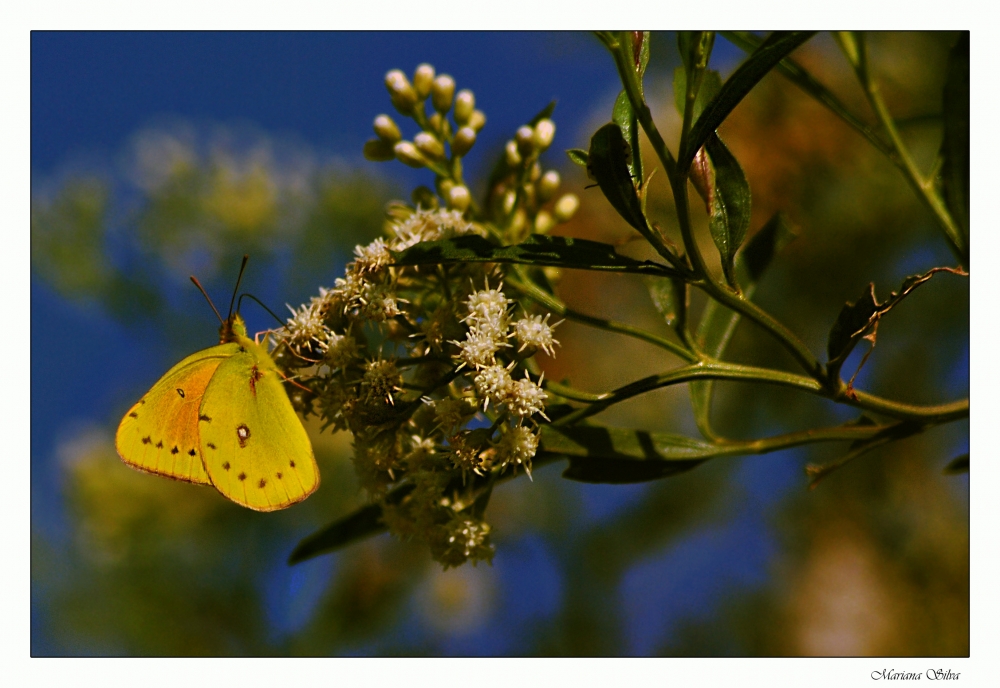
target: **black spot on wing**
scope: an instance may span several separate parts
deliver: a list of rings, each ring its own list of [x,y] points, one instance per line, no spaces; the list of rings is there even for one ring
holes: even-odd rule
[[[147,437],[143,437],[141,441],[142,441],[143,444],[149,444],[151,443],[151,439],[150,436],[145,436]]]
[[[162,440],[160,441],[158,441],[156,445],[155,444],[156,448],[161,449],[163,448],[163,445]]]
[[[223,462],[222,467],[223,469],[228,471],[230,468],[230,464],[227,460],[226,462]]]
[[[238,475],[238,479],[242,481],[246,479],[246,474],[242,472]]]
[[[216,449],[216,445],[214,443],[208,442],[210,443],[207,443],[208,448],[213,449],[213,450]]]
[[[180,397],[183,398],[185,397],[185,393],[183,389],[179,388],[176,388],[176,390]]]
[[[195,449],[191,448],[188,452],[189,455],[193,457],[194,455],[195,457],[197,453]]]
[[[293,468],[296,466],[294,460],[290,460],[289,462],[289,466]]]
[[[178,447],[176,445],[171,449],[170,453],[175,455],[180,452],[179,451]]]
[[[200,414],[202,415],[199,415],[199,421],[209,422],[210,423],[212,419],[208,416],[204,414]]]
[[[134,418],[138,418],[138,416],[137,412],[133,411],[128,414],[128,416]]]
[[[267,482],[265,478],[261,478],[259,482],[259,486],[260,488],[264,488]]]
[[[283,475],[281,472],[277,472],[276,475],[277,479],[282,479]]]

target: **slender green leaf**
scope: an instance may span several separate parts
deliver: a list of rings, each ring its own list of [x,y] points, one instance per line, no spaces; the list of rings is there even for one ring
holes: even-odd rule
[[[338,520],[300,541],[289,557],[288,564],[293,565],[319,555],[334,551],[356,541],[384,531],[386,527],[382,520],[382,507],[376,503],[364,507],[344,518]]]
[[[751,211],[751,199],[750,188],[742,168],[717,134],[713,133],[707,140],[705,147],[715,172],[715,191],[710,195],[711,211],[709,218],[710,232],[720,254],[723,269],[728,281],[734,285],[736,280],[734,266],[735,255],[745,238],[749,227]]]
[[[795,238],[795,233],[782,213],[776,213],[762,228],[753,235],[736,257],[737,278],[745,297],[751,298],[761,278],[777,254]],[[721,358],[741,318],[740,314],[725,307],[711,299],[703,312],[696,335],[696,339],[702,351],[714,358]],[[706,438],[714,437],[710,422],[710,410],[714,383],[710,380],[689,382],[689,387],[696,424]]]
[[[420,243],[395,254],[395,265],[405,266],[414,265],[478,262],[512,263],[592,270],[661,275],[677,275],[670,267],[651,261],[640,261],[618,254],[613,245],[569,237],[532,234],[524,242],[511,246],[497,246],[485,238],[477,235],[466,235],[452,239]]]
[[[696,120],[704,110],[705,106],[718,94],[722,86],[721,76],[716,70],[706,69],[701,76],[702,80],[694,103],[693,116]],[[679,114],[683,116],[686,99],[687,83],[686,70],[682,67],[677,67],[674,72],[673,85],[675,104]]]
[[[773,32],[764,43],[740,65],[723,85],[717,96],[710,102],[692,128],[691,132],[678,156],[678,165],[681,170],[687,170],[697,150],[702,147],[710,136],[757,83],[786,56],[810,38],[815,32]]]
[[[687,72],[691,73],[699,71],[707,66],[714,44],[715,32],[709,31],[677,31],[678,51],[681,57],[683,66]]]
[[[949,56],[947,75],[943,94],[944,134],[942,145],[943,166],[942,177],[946,203],[952,216],[967,238],[969,231],[970,136],[970,35],[968,31],[962,31]]]
[[[943,472],[946,474],[960,474],[969,472],[969,454],[967,453],[953,459],[945,468]]]
[[[589,153],[582,149],[573,148],[565,151],[572,162],[583,167],[588,167],[589,163]]]
[[[958,275],[967,276],[965,272],[954,268],[941,267],[931,269],[927,273],[906,277],[899,290],[892,292],[886,302],[880,303],[876,299],[873,282],[869,284],[864,294],[856,301],[845,304],[831,329],[828,339],[828,357],[827,370],[832,375],[838,375],[841,366],[858,342],[867,337],[874,343],[879,320],[917,287],[927,281],[937,272],[947,272]]]
[[[719,453],[719,448],[696,439],[679,435],[593,426],[560,427],[543,425],[540,451],[568,456],[571,463],[562,476],[583,482],[628,483],[655,480],[692,469],[706,459]]]
[[[556,101],[553,100],[544,108],[540,111],[530,120],[528,124],[533,127],[541,121],[541,120],[550,118],[556,106]]]
[[[825,106],[864,136],[883,153],[889,154],[892,149],[891,145],[878,136],[867,124],[849,110],[845,104],[802,66],[788,56],[778,63],[776,70]],[[757,49],[763,41],[749,32],[735,31],[725,31],[721,34],[735,45],[748,53]],[[897,126],[905,125],[903,121],[897,119]]]
[[[613,107],[612,120],[621,130],[623,138],[628,144],[631,154],[627,163],[628,168],[631,179],[636,180],[641,184],[643,179],[638,122],[627,94],[624,90],[619,95]]]
[[[632,159],[632,148],[624,138],[621,128],[616,123],[609,123],[600,128],[592,137],[589,158],[589,169],[604,194],[612,205],[624,219],[646,236],[652,233],[647,224],[630,170]]]
[[[635,31],[633,34],[633,57],[636,64],[640,79],[641,80],[648,65],[650,53],[650,31]]]

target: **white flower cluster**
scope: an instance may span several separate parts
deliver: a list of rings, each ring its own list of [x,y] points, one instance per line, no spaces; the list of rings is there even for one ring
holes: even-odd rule
[[[441,240],[472,233],[486,235],[481,228],[465,219],[460,211],[439,209],[429,210],[418,208],[405,219],[392,223],[390,229],[393,235],[391,242],[391,249],[397,251],[403,250],[421,242]]]
[[[552,327],[547,323],[549,316],[526,316],[511,325],[508,306],[511,302],[502,291],[502,284],[494,290],[487,284],[485,290],[473,292],[467,299],[468,314],[462,320],[469,328],[464,340],[452,342],[460,349],[456,357],[460,362],[459,369],[467,365],[475,369],[474,386],[485,411],[491,401],[495,406],[504,405],[507,411],[520,420],[538,413],[544,417],[544,402],[547,396],[538,383],[532,381],[526,370],[524,379],[515,380],[509,375],[516,362],[512,361],[506,368],[496,361],[496,354],[501,348],[510,346],[507,340],[514,335],[524,347],[531,346],[554,354],[553,346],[559,343],[552,337]]]

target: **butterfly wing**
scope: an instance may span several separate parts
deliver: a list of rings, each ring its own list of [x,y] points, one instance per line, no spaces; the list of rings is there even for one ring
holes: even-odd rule
[[[209,348],[188,356],[168,371],[126,414],[119,426],[116,435],[116,449],[124,462],[136,469],[179,480],[203,484],[212,484],[202,462],[198,431],[198,416],[204,393],[220,364],[239,351],[238,344],[230,343]]]
[[[287,507],[308,497],[319,485],[319,473],[308,436],[293,408],[283,386],[279,372],[263,348],[248,342],[245,349],[219,364],[203,397],[199,419],[201,446],[206,471],[213,485],[225,496],[241,505],[260,511],[271,511]]]

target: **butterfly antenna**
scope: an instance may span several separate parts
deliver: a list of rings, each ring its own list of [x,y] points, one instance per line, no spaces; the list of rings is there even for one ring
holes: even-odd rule
[[[248,254],[244,254],[237,281],[231,301],[227,318],[232,316],[233,306],[236,301],[236,297],[245,268],[249,258]]]
[[[277,320],[280,325],[284,326],[285,322],[271,310],[271,309],[255,296],[249,293],[241,294],[237,303],[237,312],[240,312],[240,304],[243,297],[248,297],[255,301]]]
[[[197,278],[192,275],[190,279],[203,295],[206,299],[219,320],[220,320],[220,323],[225,324],[225,321],[221,317],[217,309],[212,301],[206,291],[200,283]]]

